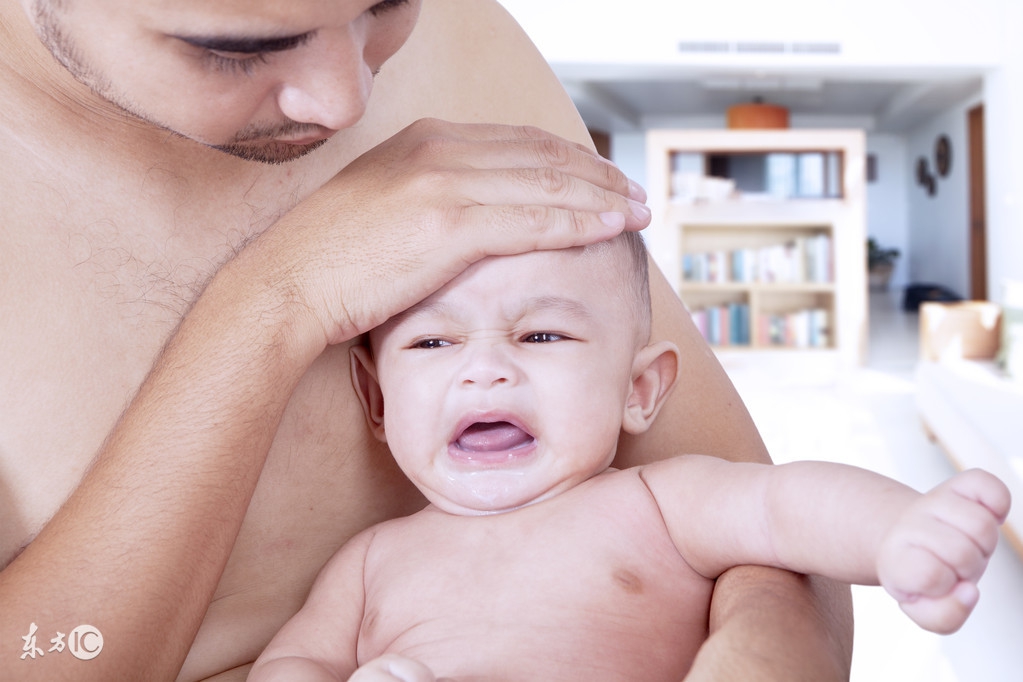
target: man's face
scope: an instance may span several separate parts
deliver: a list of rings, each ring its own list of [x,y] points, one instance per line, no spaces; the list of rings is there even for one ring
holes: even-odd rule
[[[31,0],[31,18],[43,42],[74,76],[110,102],[140,119],[239,157],[271,163],[290,161],[312,151],[338,130],[355,124],[364,112],[376,71],[407,39],[416,21],[421,0],[50,0]]]
[[[635,281],[609,262],[610,252],[581,255],[578,249],[487,259],[475,265],[443,289],[408,312],[391,320],[373,334],[378,379],[383,396],[384,433],[397,463],[434,504],[452,513],[474,514],[513,509],[557,494],[604,470],[613,459],[631,384],[634,356],[645,340],[638,328],[637,297],[630,289]]]

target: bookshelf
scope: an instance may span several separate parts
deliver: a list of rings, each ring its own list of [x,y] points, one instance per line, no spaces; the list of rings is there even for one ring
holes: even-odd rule
[[[654,221],[645,234],[651,254],[691,312],[695,323],[718,354],[783,351],[801,357],[830,357],[847,364],[860,364],[865,357],[867,321],[865,257],[865,138],[860,130],[650,130],[647,134],[647,188]],[[735,176],[725,179],[710,176],[727,174],[730,168]]]

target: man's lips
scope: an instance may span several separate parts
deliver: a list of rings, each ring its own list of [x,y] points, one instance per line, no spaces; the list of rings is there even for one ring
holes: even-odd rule
[[[301,137],[283,138],[276,138],[273,141],[296,146],[303,146],[318,143],[324,141],[330,137],[330,135],[320,134]]]

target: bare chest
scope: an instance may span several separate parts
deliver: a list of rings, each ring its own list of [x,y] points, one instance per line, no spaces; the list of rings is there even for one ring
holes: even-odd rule
[[[476,519],[459,518],[436,534],[419,528],[415,534],[421,544],[402,535],[402,552],[371,554],[367,566],[367,608],[359,645],[360,662],[389,650],[424,661],[437,675],[459,679],[517,680],[536,679],[567,680],[681,680],[706,633],[712,583],[690,571],[671,544],[648,497],[628,482],[561,505],[542,504],[519,520],[512,514]]]
[[[143,181],[117,192],[80,195],[69,182],[25,177],[0,189],[0,202],[7,211],[0,219],[0,540],[0,566],[6,565],[38,532],[71,493],[182,316],[207,279],[248,238],[265,228],[271,217],[288,207],[286,196],[255,208],[238,199],[218,208],[190,205],[178,186],[147,194]],[[275,440],[224,577],[181,676],[201,678],[253,659],[280,625],[297,609],[319,567],[343,541],[365,526],[421,506],[382,448],[370,437],[351,388],[346,347],[325,352],[298,387]]]

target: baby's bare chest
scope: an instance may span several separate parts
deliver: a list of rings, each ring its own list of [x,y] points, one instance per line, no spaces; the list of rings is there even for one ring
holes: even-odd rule
[[[708,605],[713,583],[693,573],[683,562],[642,495],[632,495],[626,483],[623,499],[607,499],[603,493],[584,497],[580,505],[553,505],[547,514],[452,520],[433,530],[416,530],[418,541],[404,544],[403,558],[383,551],[367,564],[367,607],[359,648],[361,660],[392,651],[423,661],[438,675],[461,679],[644,679],[681,679],[707,632]],[[377,558],[387,561],[376,574]],[[614,493],[618,485],[601,492]]]

